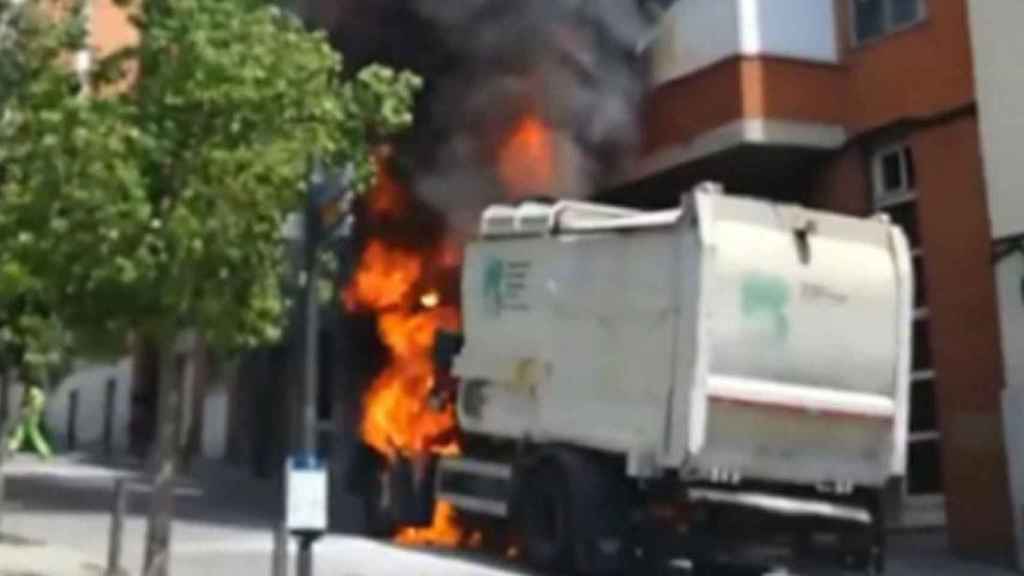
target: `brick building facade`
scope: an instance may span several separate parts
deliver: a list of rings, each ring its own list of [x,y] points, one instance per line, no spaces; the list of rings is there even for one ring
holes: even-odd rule
[[[680,0],[670,13],[650,60],[654,84],[645,109],[646,149],[606,198],[637,205],[668,205],[698,180],[721,180],[730,192],[781,199],[854,214],[885,212],[906,229],[913,243],[917,293],[908,476],[892,491],[891,524],[902,527],[947,526],[953,548],[969,555],[1007,558],[1014,542],[1001,411],[1004,371],[991,253],[990,219],[981,147],[967,0]]]

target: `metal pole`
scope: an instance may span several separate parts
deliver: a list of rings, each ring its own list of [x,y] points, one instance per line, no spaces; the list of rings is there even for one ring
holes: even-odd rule
[[[278,522],[274,527],[273,539],[272,576],[287,576],[288,550],[288,537],[287,528],[284,522]]]
[[[104,399],[103,441],[104,456],[109,459],[113,457],[113,423],[115,412],[115,402],[117,381],[111,377],[106,383]]]
[[[67,445],[69,450],[73,451],[77,449],[77,429],[79,402],[79,390],[75,389],[70,391],[69,398],[69,404],[67,418]]]
[[[313,560],[312,551],[313,537],[303,535],[299,541],[299,550],[297,562],[297,568],[299,576],[310,576],[313,572]]]
[[[15,419],[12,417],[6,417],[0,420],[0,533],[2,533],[2,523],[5,505],[5,482],[4,467],[5,461],[8,451],[8,441]]]
[[[126,513],[128,492],[126,479],[117,479],[114,485],[114,491],[110,529],[106,576],[119,576],[124,573],[121,564],[121,558],[124,518]]]
[[[315,224],[311,223],[315,215],[311,213],[307,218],[306,269],[304,334],[303,344],[304,348],[304,362],[303,375],[304,391],[303,395],[302,450],[306,455],[314,456],[317,450],[316,434],[317,412],[319,331],[319,306],[317,293],[319,270],[316,247],[316,237]]]
[[[300,449],[305,457],[315,457],[317,451],[316,440],[317,400],[318,381],[319,307],[317,294],[318,280],[318,268],[317,249],[319,241],[317,220],[318,216],[314,204],[314,186],[320,183],[314,179],[322,175],[314,165],[314,175],[311,179],[305,221],[305,231],[303,247],[304,253],[305,284],[301,293],[304,299],[303,338],[303,390],[302,425]],[[297,576],[312,576],[312,538],[304,536],[300,538],[297,559]]]
[[[0,369],[0,421],[7,421],[12,419],[10,401],[10,386],[9,373],[6,367],[2,366]]]

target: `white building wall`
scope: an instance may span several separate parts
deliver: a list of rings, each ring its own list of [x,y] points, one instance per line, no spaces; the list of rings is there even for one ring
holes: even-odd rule
[[[78,391],[78,410],[76,428],[78,446],[100,444],[103,439],[106,382],[112,378],[115,382],[115,388],[112,436],[115,449],[124,450],[128,444],[128,425],[130,414],[131,358],[125,358],[113,364],[90,365],[82,366],[62,381],[56,392],[48,397],[46,413],[48,426],[59,446],[66,446],[69,436],[68,423],[72,391]]]
[[[1000,238],[1024,232],[1024,167],[1021,150],[1024,143],[1024,39],[1020,31],[1024,18],[1024,0],[969,0],[970,25],[975,63],[974,67],[988,198],[994,238]]]
[[[657,85],[688,75],[717,62],[739,55],[759,55],[783,57],[818,62],[838,62],[838,47],[834,2],[821,0],[680,0],[666,15],[661,26],[661,33],[652,50],[653,82]]]
[[[740,26],[743,55],[766,55],[812,61],[834,63],[838,62],[839,54],[835,8],[834,2],[818,0],[740,0]]]
[[[211,459],[222,459],[226,456],[227,438],[228,395],[225,386],[208,392],[204,405],[202,447],[202,452],[205,457]]]
[[[654,83],[659,84],[690,74],[709,65],[739,53],[739,5],[737,0],[679,0],[662,19],[660,34],[652,49]]]
[[[1024,254],[1016,253],[1002,260],[996,267],[996,277],[1005,372],[1007,388],[1004,392],[1003,410],[1010,481],[1015,512],[1014,517],[1017,536],[1017,555],[1018,567],[1024,568],[1024,415],[1024,345]]]
[[[1006,385],[1024,387],[1024,255],[1017,253],[1007,257],[998,264],[995,271],[1000,315],[1000,327],[1002,335]]]
[[[106,382],[112,378],[115,382],[115,394],[112,432],[113,446],[116,451],[125,452],[129,444],[130,401],[132,380],[132,358],[125,358],[113,364],[82,365],[61,382],[56,391],[47,398],[46,423],[58,449],[66,449],[70,435],[68,427],[72,393],[78,391],[78,411],[76,423],[78,448],[98,447],[103,441]],[[228,389],[224,382],[211,382],[203,406],[203,428],[200,447],[203,457],[213,459],[225,458],[227,439]],[[20,408],[22,392],[21,386],[16,385],[11,387],[11,412],[15,415]],[[191,400],[182,403],[183,409],[191,404]],[[184,391],[188,392],[189,386],[184,386]]]
[[[968,4],[986,191],[994,240],[1024,234],[1024,164],[1021,151],[1024,147],[1024,36],[1019,31],[1024,18],[1024,0],[969,0]],[[1024,411],[1024,254],[1017,252],[1008,256],[996,265],[995,276],[997,287],[1003,355],[1007,388],[1004,394],[1004,422],[1016,521],[1019,566],[1024,568],[1024,425],[1020,414]]]

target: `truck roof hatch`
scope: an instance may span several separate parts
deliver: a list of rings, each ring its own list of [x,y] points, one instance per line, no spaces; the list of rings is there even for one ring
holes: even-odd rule
[[[494,205],[485,210],[481,218],[480,234],[485,237],[548,235],[560,231],[586,231],[633,227],[637,225],[662,225],[676,220],[679,210],[650,212],[587,202],[566,200],[550,204],[535,202],[526,202],[516,205]]]

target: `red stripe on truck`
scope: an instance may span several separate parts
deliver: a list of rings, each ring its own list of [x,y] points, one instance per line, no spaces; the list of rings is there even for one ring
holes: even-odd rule
[[[862,420],[867,420],[879,422],[889,422],[893,420],[893,416],[869,414],[849,410],[831,409],[815,409],[803,406],[797,406],[775,402],[737,398],[732,396],[719,395],[712,393],[708,395],[710,401],[740,406],[789,412],[794,412],[818,416]]]

